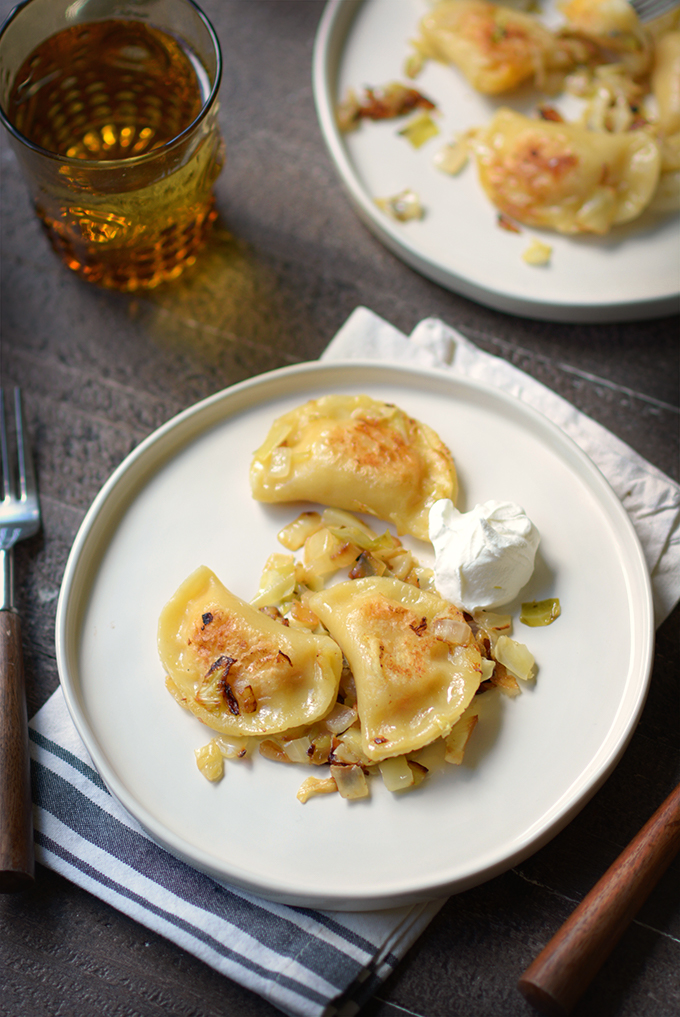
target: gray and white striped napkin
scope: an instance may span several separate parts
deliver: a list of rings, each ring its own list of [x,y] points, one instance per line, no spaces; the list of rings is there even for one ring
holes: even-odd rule
[[[274,904],[214,880],[173,857],[154,842],[108,792],[73,727],[61,690],[55,692],[30,724],[36,854],[37,860],[181,947],[230,978],[265,998],[284,1013],[300,1017],[351,1017],[370,998],[437,913],[443,901],[366,913],[325,912]],[[365,308],[356,309],[323,355],[329,359],[374,359],[412,362],[486,380],[525,400],[561,426],[591,456],[618,493],[640,535],[652,577],[658,625],[680,600],[680,488],[618,439],[555,394],[503,360],[488,355],[441,322],[429,318],[408,337]]]
[[[37,860],[157,933],[169,939],[231,979],[261,995],[286,1014],[309,1017],[351,1017],[367,1001],[439,910],[444,901],[369,913],[322,912],[271,903],[218,882],[178,860],[153,842],[138,824],[109,793],[91,761],[73,725],[62,692],[58,689],[30,722],[30,740],[34,811],[35,847]]]

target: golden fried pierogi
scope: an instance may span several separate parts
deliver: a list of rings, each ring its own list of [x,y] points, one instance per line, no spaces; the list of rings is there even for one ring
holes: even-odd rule
[[[541,77],[547,70],[568,68],[572,62],[567,43],[558,39],[536,19],[520,11],[481,0],[446,0],[435,5],[421,20],[418,49],[424,55],[456,66],[477,91],[491,95],[509,90],[528,80]]]
[[[162,663],[167,673],[166,685],[176,700],[211,728],[228,735],[266,735],[310,723],[323,716],[336,700],[342,666],[342,654],[336,643],[329,637],[287,627],[260,612],[227,590],[210,569],[201,566],[187,578],[164,608],[159,619],[158,646]]]
[[[396,407],[363,395],[354,396],[332,395],[310,401],[276,420],[263,444],[254,455],[250,473],[251,487],[254,498],[263,502],[311,501],[324,505],[369,514],[393,523],[400,534],[407,533],[424,540],[428,539],[428,519],[430,506],[441,497],[455,500],[457,489],[456,473],[451,453],[431,428],[415,420]]]
[[[659,179],[661,160],[659,145],[653,137],[643,130],[614,133],[590,130],[575,124],[534,120],[502,107],[475,139],[475,150],[480,181],[489,198],[500,211],[524,224],[551,229],[567,234],[587,233],[604,234],[614,225],[627,222],[637,217],[651,201]]]
[[[363,750],[369,760],[378,761],[419,749],[441,736],[446,736],[473,698],[482,680],[480,652],[460,611],[437,595],[393,578],[375,577],[340,583],[310,596],[309,605],[341,647],[353,672],[362,731]]]

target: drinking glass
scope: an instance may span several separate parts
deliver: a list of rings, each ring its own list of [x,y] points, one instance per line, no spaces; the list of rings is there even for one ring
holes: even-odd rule
[[[14,8],[0,29],[0,114],[24,172],[34,207],[52,245],[68,267],[90,282],[127,292],[175,278],[194,261],[216,216],[213,187],[225,159],[217,122],[217,99],[222,63],[219,43],[211,24],[193,0],[25,0]]]

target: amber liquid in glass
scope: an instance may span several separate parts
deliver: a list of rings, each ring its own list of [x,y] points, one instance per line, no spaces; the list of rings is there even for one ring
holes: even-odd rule
[[[216,216],[212,186],[222,167],[223,153],[213,108],[193,132],[191,141],[181,141],[162,151],[163,147],[188,129],[201,112],[209,90],[208,76],[197,58],[174,37],[138,21],[111,20],[73,26],[47,39],[27,58],[15,77],[7,110],[10,121],[32,144],[79,163],[65,163],[39,186],[35,207],[53,245],[71,269],[94,283],[127,291],[150,286],[177,276],[193,260]]]

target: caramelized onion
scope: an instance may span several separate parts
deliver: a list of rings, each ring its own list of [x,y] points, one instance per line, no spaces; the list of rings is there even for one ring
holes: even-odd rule
[[[414,118],[403,128],[398,132],[400,136],[405,137],[415,149],[419,148],[429,140],[439,134],[439,128],[432,118],[428,113],[423,113]]]
[[[533,656],[525,645],[507,636],[499,636],[494,649],[494,657],[502,664],[516,677],[526,681],[530,680],[533,676],[535,663]]]
[[[385,785],[388,790],[394,792],[406,789],[414,784],[414,774],[405,756],[398,756],[383,760],[379,764],[379,769]]]
[[[365,775],[361,766],[357,765],[331,765],[330,770],[340,795],[346,799],[356,799],[368,797],[369,790]]]
[[[309,798],[315,795],[333,793],[338,790],[335,780],[331,777],[326,779],[321,779],[314,777],[310,777],[303,781],[298,791],[296,796],[301,803],[305,803]]]
[[[467,644],[473,636],[469,625],[465,622],[461,620],[443,617],[445,618],[436,618],[432,623],[431,629],[433,634],[436,638],[455,645]]]
[[[357,719],[357,712],[355,708],[336,703],[335,705],[324,721],[325,725],[332,734],[340,734],[348,729]]]
[[[478,720],[478,715],[473,713],[465,713],[453,727],[450,733],[445,740],[446,749],[445,758],[447,762],[458,765],[463,761],[465,748],[475,726]]]
[[[321,527],[322,523],[320,514],[316,511],[302,512],[295,520],[283,528],[278,534],[278,541],[289,550],[295,551],[302,547],[309,536]]]
[[[212,741],[200,748],[195,750],[195,756],[197,765],[202,774],[210,781],[213,782],[220,780],[224,774],[224,760],[219,748],[214,739]]]
[[[310,750],[312,746],[311,739],[307,734],[298,738],[287,740],[284,739],[285,753],[291,762],[301,764],[308,764]]]
[[[560,616],[561,610],[560,603],[558,598],[551,598],[540,601],[534,601],[521,604],[520,622],[531,627],[550,625],[556,618]]]

